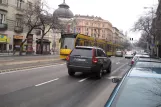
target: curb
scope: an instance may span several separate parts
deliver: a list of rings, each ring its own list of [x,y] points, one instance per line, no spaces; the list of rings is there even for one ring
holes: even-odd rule
[[[0,70],[0,75],[2,73],[16,71],[25,70],[34,68],[45,67],[46,66],[47,67],[48,66],[60,64],[65,64],[63,63],[57,63],[53,64],[48,64],[35,66],[31,66],[19,68],[9,69],[4,70]]]

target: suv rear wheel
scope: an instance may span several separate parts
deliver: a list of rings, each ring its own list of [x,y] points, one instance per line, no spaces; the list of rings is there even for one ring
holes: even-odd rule
[[[103,68],[101,67],[99,71],[96,73],[96,77],[99,79],[103,78],[102,77],[103,72]]]
[[[106,71],[108,72],[106,73],[111,73],[111,64],[110,64]]]
[[[75,72],[71,69],[68,68],[68,73],[70,76],[74,76],[75,74]]]

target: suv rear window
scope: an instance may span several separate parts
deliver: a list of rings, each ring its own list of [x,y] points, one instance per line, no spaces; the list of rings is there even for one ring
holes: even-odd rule
[[[92,49],[90,48],[77,48],[73,50],[71,54],[71,56],[78,55],[83,56],[92,57]]]

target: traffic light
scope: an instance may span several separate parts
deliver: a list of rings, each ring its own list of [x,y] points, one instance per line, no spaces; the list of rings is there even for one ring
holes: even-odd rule
[[[130,38],[130,41],[133,41],[133,38]]]

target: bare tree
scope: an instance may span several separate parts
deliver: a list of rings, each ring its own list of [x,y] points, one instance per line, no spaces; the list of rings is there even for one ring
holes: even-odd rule
[[[30,7],[25,9],[24,11],[23,18],[24,16],[23,20],[24,19],[22,23],[28,30],[26,36],[26,37],[22,42],[20,45],[20,51],[19,55],[22,55],[23,47],[24,44],[27,40],[29,36],[34,29],[39,27],[40,26],[42,25],[39,23],[39,14],[40,14],[39,10],[39,6],[37,5]]]
[[[27,32],[26,37],[22,43],[21,42],[20,49],[20,55],[22,55],[23,47],[23,45],[27,40],[29,36],[34,29],[40,29],[42,31],[41,40],[41,52],[42,54],[43,46],[43,39],[46,34],[52,29],[55,29],[59,27],[60,25],[59,26],[59,21],[57,17],[52,15],[46,10],[45,11],[45,7],[49,8],[48,7],[45,3],[41,2],[41,3],[33,5],[34,6],[29,7],[24,10],[24,13],[23,18],[24,16],[23,24],[27,27],[28,31]]]
[[[142,39],[144,38],[144,41],[151,43],[152,41],[151,42],[152,38],[154,43],[155,41],[155,36],[156,38],[155,30],[155,26],[154,28],[155,23],[154,18],[155,20],[154,15],[155,17],[154,10],[151,11],[148,11],[148,13],[141,16],[139,18],[134,24],[134,28],[133,26],[132,31],[141,31],[141,32],[144,36]]]
[[[132,45],[130,43],[127,39],[126,41],[122,43],[122,45],[124,48],[125,49],[126,49]]]
[[[43,40],[45,35],[52,29],[52,30],[57,29],[58,29],[59,23],[58,18],[49,14],[45,14],[47,15],[42,15],[38,18],[40,18],[40,22],[42,25],[38,28],[42,31],[41,40],[41,55],[43,52]]]
[[[147,43],[145,43],[151,39],[149,37],[148,39],[147,33],[142,33],[142,34],[138,42],[137,41],[137,46],[142,48],[145,49],[147,48]]]
[[[37,28],[40,29],[42,31],[41,40],[41,55],[43,52],[43,40],[45,35],[52,29],[52,30],[57,29],[58,29],[58,26],[60,26],[59,23],[59,21],[57,17],[52,15],[46,10],[45,11],[44,6],[47,6],[42,3],[40,8],[39,23],[42,25]]]
[[[141,31],[143,34],[143,32],[146,33],[146,38],[152,38],[150,37],[154,35],[154,34],[151,29],[152,27],[152,20],[150,16],[141,16],[138,20],[134,25],[133,31]]]

